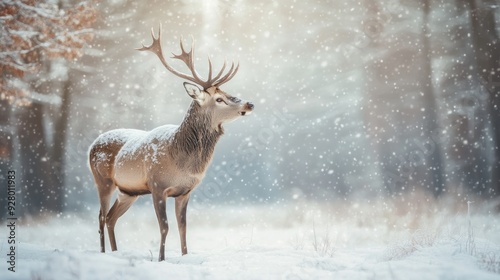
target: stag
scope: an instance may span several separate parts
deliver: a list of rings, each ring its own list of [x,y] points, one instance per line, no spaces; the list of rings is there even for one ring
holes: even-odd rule
[[[160,230],[159,262],[165,260],[165,241],[169,229],[166,211],[166,202],[168,197],[175,197],[175,210],[181,242],[181,251],[183,255],[187,254],[186,233],[186,211],[190,194],[202,180],[212,159],[216,144],[224,132],[222,125],[252,112],[254,107],[252,103],[243,101],[221,90],[219,87],[231,80],[237,74],[239,63],[235,68],[234,61],[226,73],[226,61],[216,75],[212,76],[212,63],[209,57],[208,79],[202,79],[194,67],[194,42],[189,52],[185,50],[182,39],[180,41],[181,54],[171,57],[182,61],[190,71],[191,75],[183,73],[173,68],[164,58],[161,45],[161,24],[157,38],[151,29],[153,44],[137,49],[141,51],[150,51],[157,55],[164,67],[171,73],[188,81],[183,83],[188,95],[193,99],[185,117],[180,125],[164,125],[149,131],[130,129],[117,129],[102,133],[89,148],[89,164],[96,184],[100,203],[99,220],[100,252],[105,252],[104,228],[106,225],[112,251],[117,251],[114,228],[117,221],[141,195],[151,194]],[[109,206],[112,195],[118,189],[116,201],[109,210]]]

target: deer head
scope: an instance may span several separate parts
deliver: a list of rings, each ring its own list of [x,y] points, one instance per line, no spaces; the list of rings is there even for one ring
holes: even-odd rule
[[[185,82],[184,86],[188,94],[194,101],[194,106],[199,106],[198,111],[203,112],[210,115],[213,127],[220,127],[221,124],[231,121],[241,116],[247,115],[253,111],[254,105],[249,102],[243,101],[221,90],[220,86],[232,79],[236,74],[239,68],[239,64],[235,66],[233,61],[229,70],[224,74],[227,65],[226,60],[219,72],[213,77],[212,63],[209,57],[208,61],[209,65],[208,78],[204,81],[195,69],[194,56],[194,40],[189,53],[184,49],[182,37],[180,41],[181,54],[177,55],[173,54],[173,58],[183,61],[192,75],[188,75],[173,68],[166,60],[163,55],[161,44],[161,24],[156,38],[153,29],[151,29],[151,34],[153,41],[151,45],[137,49],[143,51],[150,51],[156,54],[166,69],[175,75],[191,82]]]

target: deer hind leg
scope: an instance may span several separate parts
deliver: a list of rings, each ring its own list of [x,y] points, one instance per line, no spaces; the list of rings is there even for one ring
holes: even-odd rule
[[[162,194],[157,194],[153,193],[153,202],[159,225],[161,237],[159,253],[159,261],[165,260],[165,243],[169,228],[168,223],[166,211],[166,197]]]
[[[109,207],[109,203],[112,195],[116,187],[114,185],[111,179],[106,179],[101,177],[98,175],[94,178],[97,185],[99,200],[100,200],[99,221],[100,248],[100,250],[103,254],[105,251],[105,247],[104,228],[106,221],[106,217]]]
[[[111,246],[112,252],[117,250],[116,240],[114,230],[118,218],[122,216],[138,198],[138,196],[132,196],[125,194],[121,192],[118,192],[118,196],[113,205],[107,214],[106,219],[107,228]]]
[[[100,246],[100,250],[103,254],[105,251],[105,245],[104,230],[104,226],[106,221],[105,217],[107,213],[107,211],[109,207],[109,200],[110,196],[105,198],[101,198],[101,207],[99,213],[99,226]]]

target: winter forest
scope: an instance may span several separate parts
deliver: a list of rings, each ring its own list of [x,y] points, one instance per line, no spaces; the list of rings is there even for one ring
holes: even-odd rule
[[[0,5],[0,179],[1,185],[0,278],[5,279],[164,279],[231,279],[236,274],[248,279],[498,279],[500,269],[500,4],[497,0],[410,0],[311,1],[187,0],[159,1],[1,0]],[[189,254],[181,257],[173,201],[166,204],[170,226],[166,244],[166,262],[156,263],[160,236],[151,195],[142,196],[116,224],[118,251],[100,254],[98,227],[99,201],[88,161],[89,146],[101,133],[118,128],[149,130],[165,124],[180,124],[192,101],[183,87],[184,80],[169,73],[154,54],[135,50],[151,42],[151,27],[156,34],[162,24],[161,44],[167,61],[184,72],[186,66],[170,57],[180,52],[179,40],[189,47],[194,40],[197,71],[206,78],[209,56],[216,70],[226,61],[240,63],[239,72],[221,89],[256,105],[252,113],[225,125],[211,164],[202,182],[191,194],[187,217]],[[15,233],[16,272],[9,270],[10,239]],[[16,220],[15,230],[6,231],[13,216]]]

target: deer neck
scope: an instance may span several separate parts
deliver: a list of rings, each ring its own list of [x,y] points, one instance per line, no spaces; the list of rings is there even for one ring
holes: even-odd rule
[[[176,159],[177,163],[180,168],[188,168],[194,173],[200,173],[204,172],[206,168],[211,161],[216,144],[223,132],[222,126],[212,126],[212,117],[211,113],[203,109],[197,102],[193,101],[182,123],[174,136],[172,154]]]

